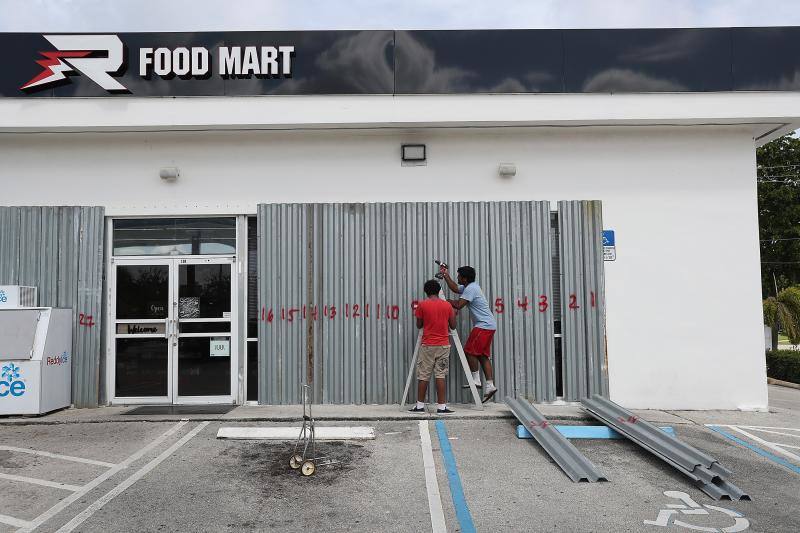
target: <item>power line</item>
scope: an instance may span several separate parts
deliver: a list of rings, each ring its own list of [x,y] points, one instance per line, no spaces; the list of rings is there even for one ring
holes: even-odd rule
[[[800,237],[797,237],[793,238],[781,238],[765,239],[761,239],[760,242],[769,242],[790,241],[795,241],[800,240]]]

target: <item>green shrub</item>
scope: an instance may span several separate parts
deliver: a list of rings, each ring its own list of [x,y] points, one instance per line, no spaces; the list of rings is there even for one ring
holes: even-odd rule
[[[800,351],[788,350],[778,350],[776,351],[769,351],[766,353],[767,365],[767,375],[772,378],[800,384]]]

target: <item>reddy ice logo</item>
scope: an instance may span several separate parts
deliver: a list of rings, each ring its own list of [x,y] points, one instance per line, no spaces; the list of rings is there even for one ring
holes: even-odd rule
[[[20,369],[21,368],[10,362],[9,364],[2,366],[2,371],[0,371],[0,398],[5,397],[10,395],[16,397],[22,396],[25,392],[26,388],[25,382],[20,378]]]
[[[69,362],[69,355],[65,350],[62,354],[54,357],[46,357],[46,364],[49,366],[60,366]]]
[[[40,52],[44,58],[35,62],[44,68],[40,73],[22,86],[21,90],[38,89],[43,88],[67,79],[67,74],[78,73],[87,77],[109,92],[128,92],[126,88],[110,75],[119,71],[123,64],[123,44],[117,35],[42,35],[56,50]]]

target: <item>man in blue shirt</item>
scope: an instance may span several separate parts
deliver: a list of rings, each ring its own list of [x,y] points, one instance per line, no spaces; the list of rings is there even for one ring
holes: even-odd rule
[[[473,327],[464,348],[472,374],[472,378],[478,388],[482,388],[480,380],[479,364],[483,369],[486,381],[484,391],[484,403],[493,397],[497,391],[493,379],[493,370],[490,358],[491,354],[491,344],[497,325],[488,303],[480,287],[475,280],[476,276],[475,268],[468,266],[462,266],[457,269],[457,282],[451,279],[446,265],[440,265],[440,272],[452,292],[459,294],[459,299],[448,300],[454,309],[458,310],[466,306],[469,310]]]

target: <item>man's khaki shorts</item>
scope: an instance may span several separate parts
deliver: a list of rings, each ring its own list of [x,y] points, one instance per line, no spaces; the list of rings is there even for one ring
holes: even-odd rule
[[[449,362],[450,346],[427,346],[423,345],[420,348],[417,365],[417,376],[419,381],[430,381],[432,371],[435,378],[446,378],[449,368]]]

